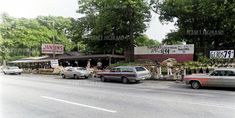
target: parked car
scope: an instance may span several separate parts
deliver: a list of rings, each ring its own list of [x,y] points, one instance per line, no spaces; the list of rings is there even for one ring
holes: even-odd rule
[[[151,77],[150,73],[146,68],[139,66],[118,66],[120,67],[115,67],[110,70],[111,71],[98,72],[97,75],[98,76],[100,77],[101,81],[109,81],[107,80],[121,81],[123,83],[134,82],[138,82],[140,81]]]
[[[235,87],[235,69],[233,68],[217,68],[219,69],[215,69],[214,71],[207,75],[193,75],[185,76],[184,78],[184,82],[185,80],[186,84],[190,84],[193,89],[197,89],[205,86],[220,87]]]
[[[76,78],[74,79],[81,78],[85,78],[85,79],[89,77],[91,73],[92,72],[86,69],[87,68],[79,67],[66,67],[61,73],[62,78],[68,78],[66,77],[71,78]]]
[[[23,71],[23,70],[16,66],[8,66],[10,67],[6,67],[2,69],[2,72],[5,74],[19,74],[20,75]]]

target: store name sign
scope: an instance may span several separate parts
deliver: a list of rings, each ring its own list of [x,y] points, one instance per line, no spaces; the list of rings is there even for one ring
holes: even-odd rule
[[[45,54],[53,54],[55,51],[55,54],[63,54],[64,52],[64,45],[60,44],[42,44],[41,49],[42,53]]]

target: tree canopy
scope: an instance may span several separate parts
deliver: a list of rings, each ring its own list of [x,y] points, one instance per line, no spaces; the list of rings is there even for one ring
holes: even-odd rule
[[[1,17],[0,29],[1,33],[1,37],[0,41],[2,49],[1,52],[1,58],[4,59],[10,59],[10,60],[19,58],[27,56],[39,56],[41,53],[41,45],[44,43],[52,43],[53,36],[57,37],[55,38],[55,43],[64,44],[65,46],[65,50],[71,50],[72,46],[73,46],[69,37],[70,36],[70,32],[69,32],[72,24],[70,19],[68,18],[47,16],[41,16],[35,19],[17,18],[12,17],[6,14],[2,14]],[[53,30],[51,23],[47,21],[51,21],[55,22],[55,30]]]
[[[167,38],[163,42],[180,42],[184,41],[187,43],[195,44],[196,53],[202,53],[205,55],[207,54],[209,49],[234,49],[235,37],[235,1],[233,0],[175,0],[165,0],[161,1],[157,0],[151,0],[153,10],[161,16],[159,18],[163,23],[168,22],[172,22],[176,21],[175,24],[179,29],[170,33]]]
[[[79,8],[78,13],[84,14],[84,17],[80,18],[78,22],[82,22],[83,26],[83,33],[85,38],[84,42],[90,47],[92,48],[91,50],[105,53],[109,53],[114,50],[124,50],[130,54],[129,57],[131,57],[133,61],[134,55],[133,57],[134,49],[134,39],[142,34],[146,30],[147,26],[146,22],[149,22],[151,16],[150,13],[150,8],[146,0],[88,0],[79,0],[78,5],[79,3]]]
[[[161,43],[156,40],[150,39],[147,35],[143,35],[138,37],[135,39],[135,45],[138,46],[150,46],[148,47],[160,45],[160,44]]]

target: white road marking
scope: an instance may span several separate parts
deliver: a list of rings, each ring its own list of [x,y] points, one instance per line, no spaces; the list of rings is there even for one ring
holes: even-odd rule
[[[74,102],[60,99],[55,98],[46,96],[40,96],[43,98],[56,101],[63,102],[69,104],[75,105],[78,106],[85,107],[98,110],[112,113],[116,113],[117,111],[105,109],[106,108],[97,107],[84,104]]]

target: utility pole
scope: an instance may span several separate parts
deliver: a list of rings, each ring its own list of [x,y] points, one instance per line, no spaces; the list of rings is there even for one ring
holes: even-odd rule
[[[56,56],[55,51],[55,34],[53,36],[53,42],[52,40],[53,46],[53,59],[55,59],[55,54]],[[52,28],[54,29],[52,29],[54,33],[55,33],[56,33],[55,28],[55,22],[53,21],[42,20],[44,19],[41,20],[44,21],[48,23],[52,23]]]
[[[53,36],[53,59],[55,59],[55,33]],[[54,25],[55,23],[53,20],[52,23],[54,33],[55,31]]]

